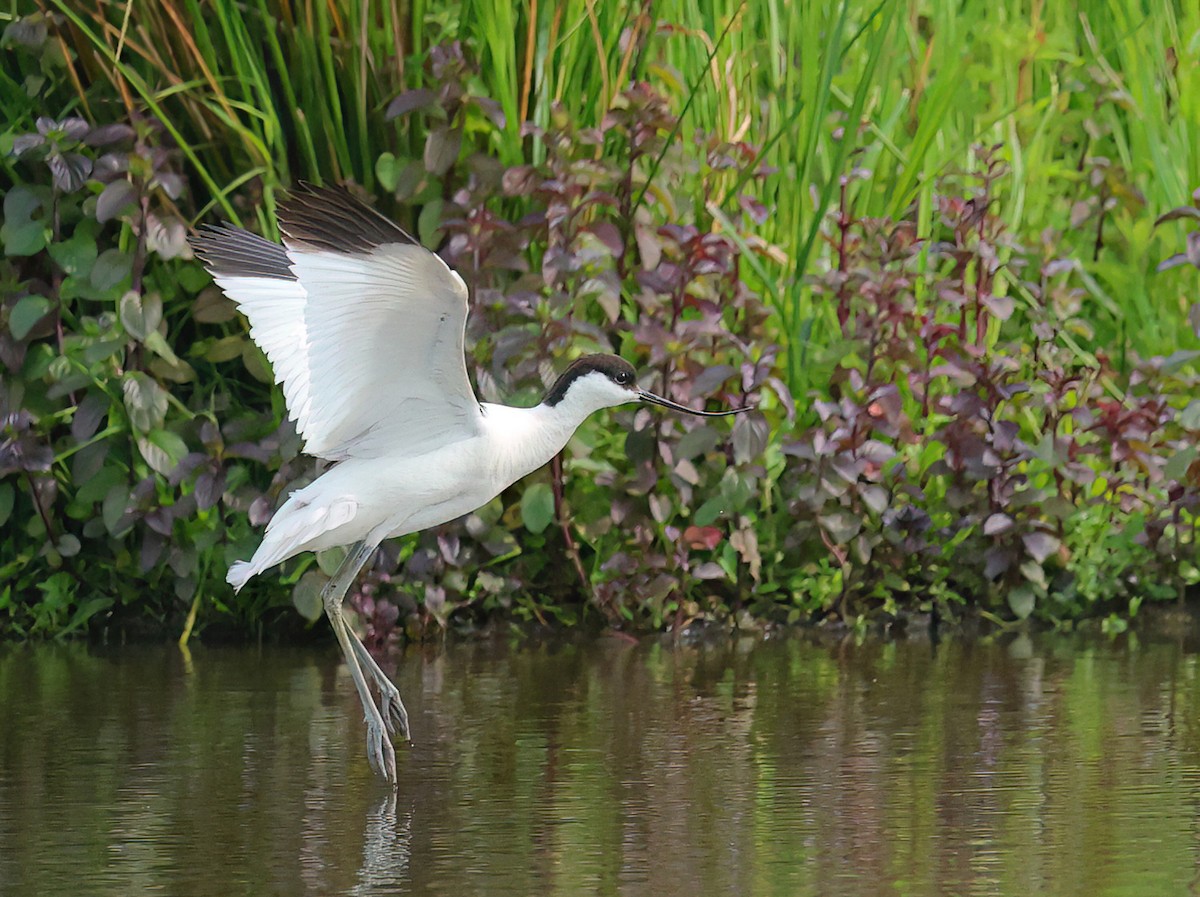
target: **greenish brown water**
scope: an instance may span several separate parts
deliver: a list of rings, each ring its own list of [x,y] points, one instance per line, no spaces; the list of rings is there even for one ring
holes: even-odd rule
[[[530,645],[466,644],[394,658],[397,680],[412,716],[415,745],[399,752],[402,781],[396,798],[367,772],[359,707],[333,646],[301,650],[100,648],[74,645],[0,649],[0,893],[7,895],[274,895],[381,894],[504,895],[1168,895],[1195,892],[1200,880],[1200,668],[1188,644],[1128,639],[1112,643],[1049,637],[980,644],[908,642],[820,647],[797,638],[684,646],[601,637],[595,641]]]

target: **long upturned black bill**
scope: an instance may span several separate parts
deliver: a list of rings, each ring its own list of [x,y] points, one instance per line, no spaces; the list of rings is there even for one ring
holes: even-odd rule
[[[641,400],[661,406],[672,410],[697,416],[714,417],[727,416],[751,410],[749,406],[718,412],[709,412],[697,410],[681,405],[644,390],[639,389],[638,394]]]

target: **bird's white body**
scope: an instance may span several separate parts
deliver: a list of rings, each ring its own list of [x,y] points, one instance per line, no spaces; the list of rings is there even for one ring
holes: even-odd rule
[[[294,492],[270,520],[262,543],[250,561],[236,563],[230,572],[230,582],[238,589],[247,579],[303,551],[313,551],[365,541],[374,545],[386,538],[413,533],[453,520],[486,504],[519,479],[549,462],[564,447],[582,420],[594,409],[584,400],[590,393],[600,402],[615,391],[604,377],[595,383],[577,386],[569,400],[552,407],[542,404],[527,409],[488,403],[481,404],[482,425],[477,435],[408,457],[354,458],[341,461],[310,484]]]
[[[563,372],[540,404],[528,409],[479,402],[468,379],[463,351],[469,292],[459,275],[394,224],[343,190],[302,186],[277,209],[284,246],[231,226],[212,228],[192,241],[215,281],[249,319],[251,336],[268,357],[307,453],[334,463],[333,467],[289,497],[274,515],[254,556],[231,566],[227,580],[238,590],[251,578],[301,552],[351,545],[348,555],[323,592],[324,606],[363,705],[368,729],[368,756],[374,769],[396,782],[395,757],[389,734],[409,735],[407,716],[398,692],[348,626],[340,610],[345,593],[382,540],[439,525],[477,509],[558,454],[584,419],[599,409],[641,400],[701,415],[637,387],[633,366],[615,355],[592,355],[579,359]],[[372,702],[368,676],[379,692],[379,707]]]

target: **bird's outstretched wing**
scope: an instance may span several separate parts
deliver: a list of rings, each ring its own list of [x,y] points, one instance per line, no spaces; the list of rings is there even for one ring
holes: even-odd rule
[[[267,354],[308,453],[328,459],[417,454],[477,434],[482,414],[465,369],[464,340],[468,293],[464,281],[435,254],[422,247],[395,224],[344,190],[303,185],[278,207],[283,247],[230,225],[205,228],[191,243],[219,286],[249,318],[252,338]]]

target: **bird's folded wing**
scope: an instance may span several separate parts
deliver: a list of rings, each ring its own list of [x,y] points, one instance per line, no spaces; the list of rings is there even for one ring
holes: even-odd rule
[[[481,412],[465,370],[464,347],[467,295],[465,284],[439,257],[411,241],[403,231],[343,190],[307,187],[279,207],[285,247],[231,227],[207,229],[193,244],[220,286],[250,319],[252,337],[268,356],[308,453],[333,460],[351,457],[410,456],[477,434]]]

